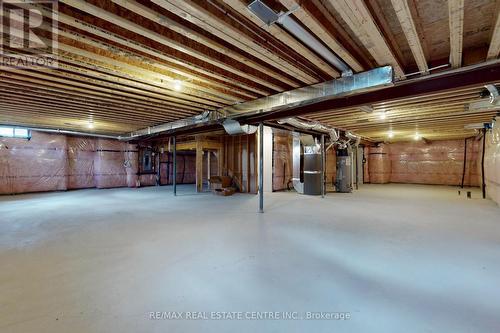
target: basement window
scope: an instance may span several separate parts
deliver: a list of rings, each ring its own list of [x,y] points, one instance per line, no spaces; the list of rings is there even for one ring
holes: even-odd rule
[[[10,127],[0,126],[0,137],[17,138],[26,139],[30,139],[31,137],[31,131],[28,129],[24,128]]]

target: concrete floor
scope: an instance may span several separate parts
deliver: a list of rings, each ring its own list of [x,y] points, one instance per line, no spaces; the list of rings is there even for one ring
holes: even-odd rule
[[[257,196],[239,195],[224,198],[209,194],[188,195],[191,187],[182,189],[180,196],[173,198],[168,187],[132,189],[93,190],[0,197],[0,332],[11,332],[256,332],[500,332],[500,209],[490,200],[458,198],[455,187],[389,185],[366,185],[354,194],[330,194],[324,199],[287,193],[266,194],[266,214],[257,214]],[[150,312],[186,312],[207,311],[210,319],[212,311],[241,311],[245,317],[252,311],[289,311],[302,316],[309,312],[350,312],[350,320],[150,320]]]

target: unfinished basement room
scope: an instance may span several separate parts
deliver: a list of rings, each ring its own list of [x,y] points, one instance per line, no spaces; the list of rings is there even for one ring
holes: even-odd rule
[[[423,333],[500,333],[500,4],[500,0],[0,0],[0,333],[15,333],[262,332]]]

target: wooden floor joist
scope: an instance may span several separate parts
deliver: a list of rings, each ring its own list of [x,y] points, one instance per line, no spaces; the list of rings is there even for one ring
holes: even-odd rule
[[[427,74],[429,73],[428,69],[427,60],[425,56],[419,36],[408,4],[408,0],[392,0],[392,4],[396,13],[413,55],[417,64],[418,68],[422,73]]]
[[[400,65],[392,53],[387,43],[375,23],[373,18],[366,5],[362,0],[325,0],[339,13],[341,17],[356,34],[357,36],[375,59],[379,65],[390,65],[394,68],[397,78],[404,79],[404,73]]]
[[[222,38],[228,42],[251,54],[253,54],[275,68],[289,74],[307,84],[317,83],[317,79],[306,73],[294,67],[294,65],[288,63],[285,59],[263,47],[252,39],[230,24],[222,20],[215,15],[205,10],[200,4],[193,1],[184,1],[180,2],[165,0],[153,0],[154,3],[202,27],[209,32]],[[280,75],[279,79],[293,87],[299,87],[299,84]]]
[[[487,57],[487,59],[496,59],[500,54],[500,3],[498,3],[497,6],[495,21],[493,26],[493,30],[491,34],[490,43],[488,50]]]
[[[462,62],[463,44],[464,13],[464,0],[448,0],[449,16],[450,45],[450,63],[453,68],[457,68],[461,66]]]
[[[0,124],[32,125],[106,133],[122,134],[252,100],[331,79],[340,75],[337,68],[278,23],[267,26],[249,9],[247,0],[60,0],[58,11],[58,68],[16,68],[0,65]],[[441,2],[404,0],[261,0],[279,15],[288,11],[288,15],[356,72],[392,64],[398,80],[418,79],[407,82],[409,89],[397,84],[381,92],[363,93],[353,98],[340,98],[274,112],[243,115],[241,121],[274,121],[277,116],[299,116],[351,131],[373,140],[385,140],[389,130],[408,138],[417,130],[430,139],[466,136],[474,132],[463,128],[466,123],[488,121],[493,111],[468,110],[469,103],[479,101],[483,83],[477,75],[488,77],[488,83],[500,83],[499,75],[475,69],[482,62],[489,60],[489,68],[493,68],[500,53],[500,5],[492,0],[449,0]],[[52,36],[52,30],[47,19],[53,14],[46,4],[20,0],[20,8],[39,10],[45,19],[35,32],[46,43]],[[468,66],[469,75],[451,72],[448,80],[436,81],[434,73],[451,69],[441,66],[449,63],[453,67]],[[6,45],[11,38],[5,38],[3,50],[19,56],[20,51]],[[25,40],[24,31],[11,26],[8,31]],[[359,105],[369,105],[373,111],[369,113],[360,110]],[[95,128],[88,128],[89,119],[93,119]]]

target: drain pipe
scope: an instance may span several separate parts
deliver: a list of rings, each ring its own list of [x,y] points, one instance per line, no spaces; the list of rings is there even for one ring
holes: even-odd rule
[[[483,128],[482,132],[483,132],[482,154],[481,164],[481,168],[482,186],[482,195],[483,199],[486,199],[486,190],[485,177],[484,164],[485,150],[486,132],[486,128]]]
[[[262,213],[264,212],[264,202],[263,204],[264,196],[263,186],[264,182],[263,179],[264,179],[263,175],[264,169],[263,164],[264,154],[263,149],[264,151],[264,127],[262,121],[259,125],[259,212]]]

